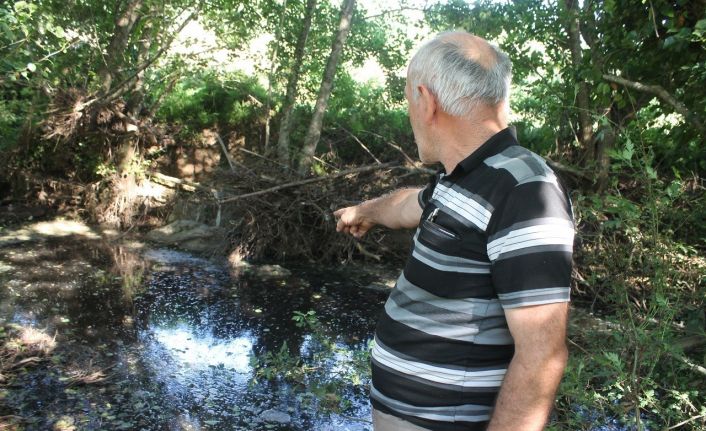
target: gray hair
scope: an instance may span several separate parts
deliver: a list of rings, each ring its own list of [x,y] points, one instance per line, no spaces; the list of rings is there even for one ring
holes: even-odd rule
[[[450,36],[467,34],[461,31],[441,33],[421,46],[410,62],[408,74],[410,81],[412,93],[415,100],[419,95],[416,90],[419,85],[425,85],[437,98],[442,109],[449,114],[456,116],[468,115],[472,109],[480,103],[494,105],[509,99],[512,65],[508,56],[496,46],[490,43],[494,58],[490,69],[469,58],[465,52],[466,48]]]

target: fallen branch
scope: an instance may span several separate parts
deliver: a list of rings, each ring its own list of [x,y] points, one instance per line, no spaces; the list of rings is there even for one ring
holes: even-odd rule
[[[677,424],[666,429],[666,431],[667,431],[679,428],[689,423],[697,420],[706,417],[706,414],[702,414],[695,416],[685,420]]]
[[[385,144],[393,148],[402,154],[406,161],[410,164],[415,166],[419,163],[412,158],[403,150],[401,146],[391,141],[389,141],[383,136],[379,134],[372,132],[368,131],[364,131],[364,132],[378,137],[382,139]]]
[[[365,256],[369,257],[376,260],[377,262],[381,261],[381,256],[372,253],[366,249],[364,247],[361,243],[355,241],[355,245],[359,252]]]
[[[115,364],[89,374],[80,374],[70,378],[67,382],[67,387],[70,387],[80,385],[99,384],[104,382],[113,376],[105,374],[104,372],[115,367]]]
[[[368,148],[361,140],[350,131],[345,128],[344,128],[339,125],[339,127],[353,138],[370,156],[374,159],[376,163],[381,164],[381,162]]]
[[[706,135],[706,127],[701,119],[694,113],[662,87],[658,85],[648,85],[638,82],[629,80],[613,75],[605,74],[601,76],[607,81],[622,85],[644,93],[653,94],[671,106],[696,128],[702,135]]]
[[[273,163],[293,172],[297,172],[294,170],[290,167],[276,160],[267,157],[253,151],[246,149],[242,147],[236,147],[238,150],[254,156],[266,161]]]
[[[15,363],[10,365],[11,366],[7,368],[10,369],[20,368],[24,366],[30,365],[32,366],[37,365],[45,360],[46,359],[34,356],[32,357],[26,358]]]
[[[231,171],[232,172],[236,172],[235,167],[232,159],[225,144],[222,139],[218,133],[216,133],[216,137],[218,142],[220,145],[224,155],[230,167]]]
[[[284,184],[266,189],[227,198],[219,201],[220,204],[236,201],[241,199],[265,194],[278,191],[284,189],[337,178],[351,174],[355,174],[387,168],[399,167],[393,163],[384,163],[386,164],[372,165],[350,169],[324,176],[297,181]]]
[[[214,189],[203,186],[198,183],[185,180],[174,177],[168,176],[157,172],[153,172],[149,174],[149,179],[153,181],[168,187],[173,188],[180,188],[186,191],[193,192],[197,190],[201,190],[213,194],[218,192]]]

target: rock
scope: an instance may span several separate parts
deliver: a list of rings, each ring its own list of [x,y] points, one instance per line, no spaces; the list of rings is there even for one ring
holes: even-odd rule
[[[278,410],[270,409],[262,412],[260,416],[264,421],[269,422],[273,422],[281,424],[289,424],[291,421],[291,417],[288,413]]]
[[[189,251],[202,252],[214,250],[226,235],[223,229],[207,225],[191,220],[178,220],[160,228],[151,231],[145,236],[150,240],[162,244],[175,246]]]

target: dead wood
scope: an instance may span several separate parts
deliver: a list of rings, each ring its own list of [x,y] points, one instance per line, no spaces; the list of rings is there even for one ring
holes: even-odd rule
[[[91,372],[81,372],[76,375],[72,376],[67,382],[68,387],[83,385],[96,384],[100,384],[110,379],[113,375],[105,374],[105,370],[106,371],[115,367],[115,364],[97,371]]]
[[[292,182],[273,187],[267,189],[231,197],[221,200],[220,203],[227,203],[250,197],[257,196],[293,187],[296,187],[317,182],[339,178],[343,176],[377,170],[388,168],[399,167],[395,162],[382,164],[365,166],[346,170],[324,176],[297,181]]]
[[[157,172],[151,172],[149,175],[149,179],[157,183],[171,188],[180,189],[190,192],[193,192],[197,190],[204,191],[211,194],[218,193],[215,189],[203,186],[199,183],[186,180],[170,176]]]

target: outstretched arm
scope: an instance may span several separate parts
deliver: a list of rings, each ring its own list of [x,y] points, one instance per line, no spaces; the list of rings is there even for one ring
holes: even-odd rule
[[[356,238],[360,238],[375,225],[382,225],[392,229],[407,228],[412,228],[418,225],[422,212],[418,199],[420,188],[410,188],[408,189],[399,189],[389,194],[366,201],[358,205],[339,209],[333,213],[337,220],[336,230],[350,234]]]
[[[568,303],[554,303],[542,305],[514,308],[505,311],[509,328],[515,342],[515,352],[500,390],[488,429],[488,431],[538,431],[543,429],[553,406],[555,394],[565,368],[568,354],[565,342],[568,313]]]

